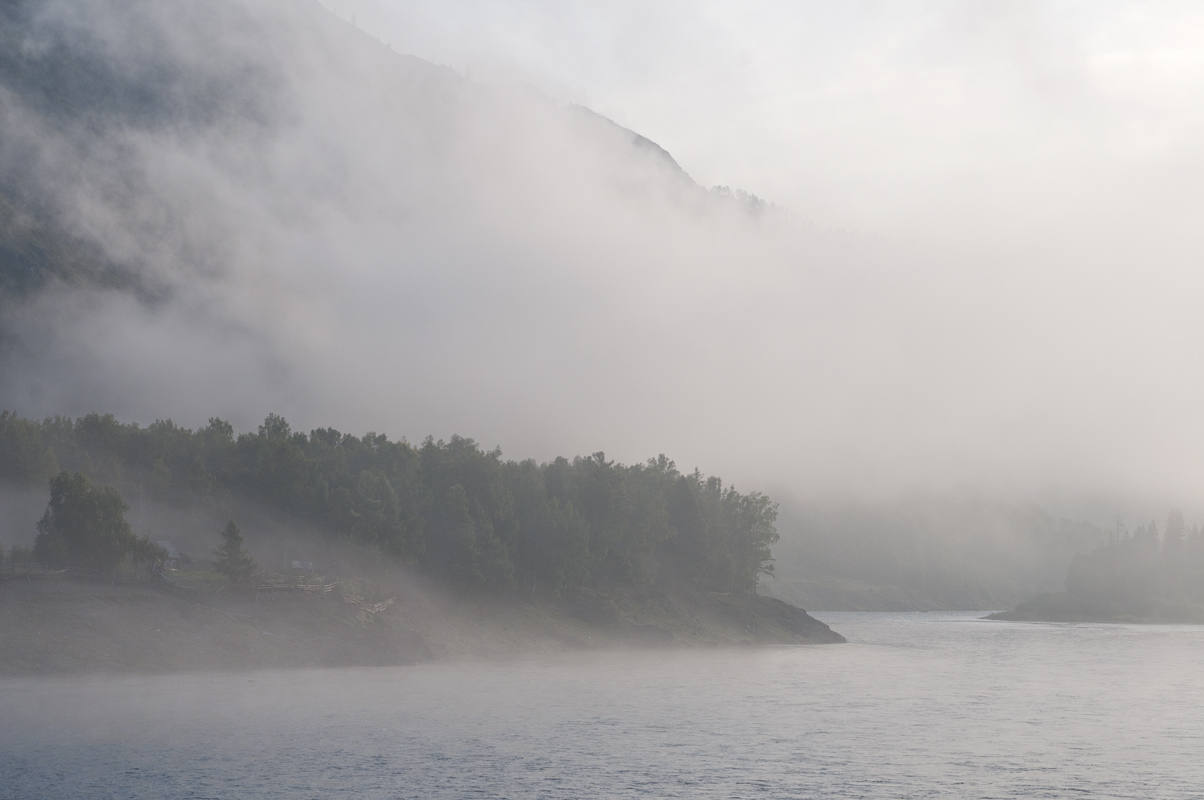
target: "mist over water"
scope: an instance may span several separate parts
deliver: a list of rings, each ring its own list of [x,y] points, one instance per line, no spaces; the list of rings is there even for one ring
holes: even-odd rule
[[[7,776],[0,797],[284,797],[346,790],[365,798],[580,796],[633,797],[1030,797],[1185,798],[1197,795],[1204,773],[1196,753],[1204,730],[1195,711],[1204,699],[1204,680],[1195,668],[1204,640],[1193,626],[1036,625],[983,622],[970,615],[833,613],[822,618],[849,636],[850,645],[756,650],[683,651],[533,658],[504,663],[459,663],[399,669],[6,680],[0,683],[0,774]]]

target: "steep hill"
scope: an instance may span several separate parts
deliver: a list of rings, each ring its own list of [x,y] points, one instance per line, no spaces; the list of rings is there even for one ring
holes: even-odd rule
[[[231,192],[243,193],[242,204],[272,201],[281,216],[270,223],[289,225],[320,209],[407,219],[420,196],[472,204],[461,188],[449,185],[472,150],[505,173],[530,166],[519,138],[573,148],[602,165],[615,187],[690,193],[700,202],[707,197],[662,147],[581,106],[559,106],[533,90],[481,87],[447,68],[392,51],[309,0],[186,0],[167,10],[157,3],[101,0],[19,0],[0,7],[0,240],[0,283],[11,291],[27,294],[57,281],[119,289],[179,289],[179,283],[243,267],[236,240],[254,234],[222,212]],[[379,170],[401,193],[375,181],[364,187],[365,170]],[[368,190],[365,205],[345,193]],[[234,240],[201,244],[215,235]]]

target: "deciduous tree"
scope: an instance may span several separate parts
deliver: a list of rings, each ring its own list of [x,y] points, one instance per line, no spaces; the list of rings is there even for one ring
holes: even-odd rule
[[[34,558],[54,566],[81,566],[107,572],[115,569],[123,557],[137,546],[138,542],[124,516],[129,507],[112,487],[93,487],[84,474],[64,472],[51,480],[49,505],[37,525],[38,535],[35,541]]]

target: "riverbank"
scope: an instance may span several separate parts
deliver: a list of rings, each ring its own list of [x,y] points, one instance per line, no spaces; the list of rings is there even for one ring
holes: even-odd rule
[[[801,610],[772,598],[704,593],[689,595],[648,594],[613,596],[588,591],[556,602],[531,602],[494,596],[458,596],[415,581],[392,589],[388,598],[283,596],[266,597],[232,592],[169,592],[147,583],[107,583],[99,580],[13,580],[0,585],[0,676],[95,672],[167,672],[193,670],[403,665],[429,661],[459,661],[535,652],[614,648],[837,643],[844,638]]]
[[[1204,624],[1204,606],[1190,603],[1151,598],[1123,606],[1082,597],[1065,592],[1058,592],[1039,595],[1021,603],[1013,610],[997,612],[985,617],[994,620],[1047,622],[1136,623],[1147,624]]]

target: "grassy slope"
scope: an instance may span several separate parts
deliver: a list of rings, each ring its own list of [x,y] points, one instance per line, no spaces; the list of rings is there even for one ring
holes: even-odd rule
[[[369,614],[344,603],[274,603],[252,610],[239,603],[205,604],[191,602],[140,586],[71,583],[64,581],[26,583],[18,579],[0,588],[0,674],[37,674],[91,671],[163,671],[167,670],[406,663],[428,656],[419,639],[382,616]]]
[[[711,594],[687,596],[650,595],[615,598],[593,594],[557,604],[449,596],[427,586],[409,585],[396,594],[397,603],[381,613],[370,613],[342,601],[301,598],[260,599],[207,595],[200,603],[141,585],[17,579],[0,586],[0,674],[9,675],[96,671],[154,671],[402,664],[431,659],[454,660],[578,648],[679,645],[803,644],[844,641],[840,636],[796,608],[770,598]]]

